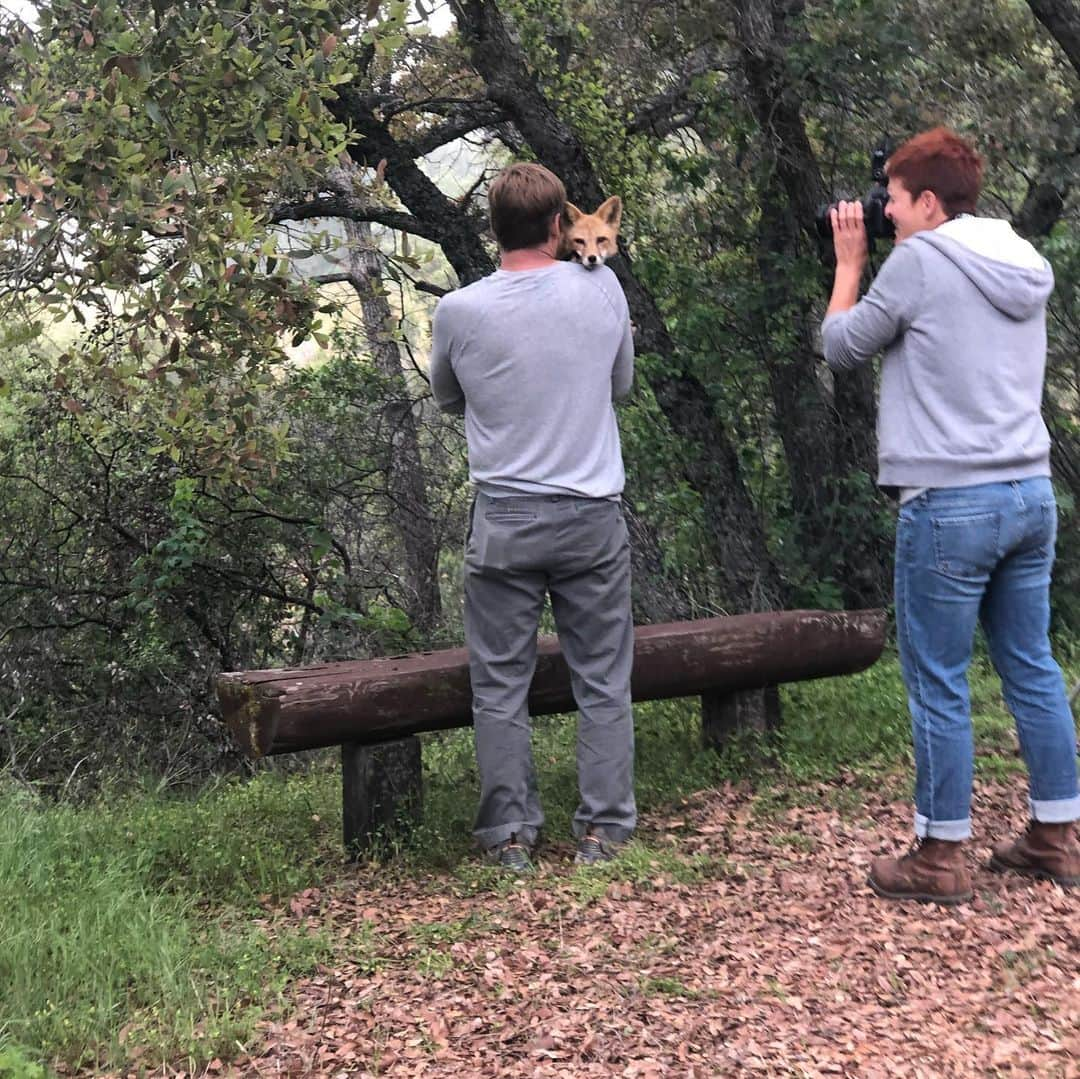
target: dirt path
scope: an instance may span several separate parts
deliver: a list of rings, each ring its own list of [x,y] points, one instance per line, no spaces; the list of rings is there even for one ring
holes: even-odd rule
[[[978,868],[975,901],[953,910],[878,901],[864,884],[869,859],[909,833],[909,805],[839,784],[800,790],[797,803],[762,814],[745,792],[729,788],[696,797],[677,818],[646,821],[652,856],[639,854],[614,876],[573,873],[566,866],[569,848],[554,849],[536,877],[509,887],[467,867],[460,876],[377,885],[368,877],[340,894],[308,892],[294,899],[292,916],[347,936],[350,961],[294,986],[293,1008],[284,1020],[267,1025],[259,1054],[236,1064],[228,1073],[239,1076],[551,1077],[707,1077],[737,1075],[899,1077],[1080,1076],[1080,896],[1049,885],[1002,878]],[[1020,827],[1026,816],[1019,778],[980,789],[972,866],[1007,826]]]

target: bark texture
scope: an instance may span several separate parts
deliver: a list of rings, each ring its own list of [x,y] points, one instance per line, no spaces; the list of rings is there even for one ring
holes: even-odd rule
[[[1080,4],[1075,0],[1028,0],[1028,5],[1036,19],[1045,27],[1060,47],[1075,70],[1080,76]]]
[[[466,649],[459,649],[283,670],[236,672],[220,675],[217,685],[223,716],[244,752],[253,758],[338,744],[391,741],[411,734],[470,725],[472,698]],[[636,701],[758,689],[780,683],[860,671],[878,660],[884,644],[886,617],[882,609],[856,612],[793,611],[756,614],[635,628],[632,694]],[[569,672],[556,638],[542,638],[529,697],[531,715],[553,714],[574,709]]]

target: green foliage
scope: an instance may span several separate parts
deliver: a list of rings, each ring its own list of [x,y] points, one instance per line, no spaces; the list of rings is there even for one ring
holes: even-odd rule
[[[40,4],[36,33],[8,30],[6,56],[10,104],[0,109],[0,199],[0,241],[7,250],[8,308],[33,321],[73,319],[81,327],[59,378],[60,406],[99,441],[118,428],[100,397],[125,402],[123,431],[140,425],[170,459],[228,480],[245,480],[252,471],[273,466],[283,452],[282,432],[261,422],[255,406],[285,359],[282,344],[306,340],[323,300],[290,271],[290,251],[270,225],[273,206],[291,192],[307,190],[344,151],[346,131],[327,106],[353,75],[348,51],[338,47],[337,31],[346,9],[318,0],[280,8],[221,0],[208,4],[134,9],[112,0],[93,6],[59,0]],[[404,16],[400,2],[362,35],[361,46],[396,33]]]
[[[512,141],[479,149],[442,189],[451,202],[403,200],[429,238],[421,259],[387,232],[379,249],[400,310],[359,335],[335,295],[302,282],[303,258],[332,254],[342,222],[292,238],[272,220],[283,205],[342,190],[375,218],[392,209],[400,168],[338,170],[346,146],[362,159],[365,111],[409,152],[488,97],[455,36],[423,38],[404,0],[381,4],[370,20],[333,0],[252,6],[229,0],[188,7],[41,0],[36,29],[0,19],[0,63],[7,92],[0,104],[0,497],[7,527],[0,555],[0,701],[19,773],[69,793],[108,765],[151,769],[175,782],[235,763],[216,719],[211,680],[218,669],[289,664],[459,642],[454,575],[466,498],[460,428],[434,425],[422,373],[431,298],[409,290],[413,274],[448,283],[451,273],[426,255],[455,229],[482,230],[475,180],[490,163],[538,151]],[[702,448],[675,436],[647,381],[692,376],[692,407],[710,411],[732,443],[732,464],[750,497],[791,604],[820,607],[887,602],[891,513],[872,484],[872,408],[853,410],[821,363],[815,335],[828,287],[805,219],[794,220],[784,170],[800,163],[803,184],[837,193],[865,189],[867,148],[887,130],[896,137],[941,119],[975,135],[988,154],[987,205],[1015,214],[1034,179],[1046,178],[1067,196],[1053,233],[1038,240],[1057,268],[1047,400],[1062,513],[1054,602],[1055,626],[1078,625],[1076,322],[1075,77],[1021,3],[962,1],[929,25],[913,0],[835,0],[772,13],[774,37],[766,56],[745,47],[727,8],[515,0],[497,5],[536,82],[604,189],[624,196],[632,265],[675,342],[670,355],[639,357],[639,391],[620,415],[631,499],[653,548],[635,590],[693,614],[727,610],[706,518],[734,492],[694,490],[685,466]],[[401,539],[408,519],[429,527],[446,583],[443,619],[416,617],[416,560]],[[394,484],[406,416],[422,426],[417,462],[432,505],[415,513]],[[289,358],[288,345],[317,335],[320,349],[310,369]],[[763,82],[782,91],[783,117],[759,106]],[[374,358],[386,342],[401,350],[395,360]]]
[[[46,1070],[30,1058],[16,1045],[12,1043],[4,1044],[0,1043],[0,1079],[46,1079]]]
[[[152,594],[167,594],[181,584],[190,573],[196,558],[205,553],[207,534],[206,528],[193,511],[196,497],[196,481],[189,477],[176,479],[170,506],[173,527],[154,547],[149,555],[139,557],[135,562],[131,600],[139,612],[146,613],[154,607]]]
[[[588,17],[599,13],[580,12],[562,0],[505,0],[499,7],[515,28],[525,54],[546,97],[561,118],[586,141],[600,174],[626,199],[646,198],[649,189],[644,167],[647,141],[626,139],[624,110],[618,94],[612,92],[612,73],[598,47],[596,28]]]
[[[410,579],[401,573],[401,539],[390,490],[397,431],[385,418],[388,389],[354,336],[342,341],[346,358],[274,383],[257,412],[271,426],[288,429],[304,453],[291,453],[256,486],[224,485],[211,477],[186,471],[164,454],[152,454],[152,432],[124,429],[127,405],[103,397],[99,406],[111,429],[94,434],[73,417],[55,425],[57,356],[44,345],[36,355],[16,349],[0,359],[11,392],[0,405],[0,492],[10,536],[0,553],[0,601],[7,614],[0,654],[0,713],[10,717],[17,766],[29,778],[65,785],[78,764],[75,787],[107,770],[148,768],[174,781],[202,778],[229,747],[214,717],[213,678],[217,671],[403,651],[424,644],[407,612],[413,604]],[[445,471],[461,467],[428,432],[435,424],[419,429],[428,478],[437,493]],[[410,407],[420,388],[402,378],[395,399]],[[459,499],[456,483],[442,487],[451,506]]]
[[[702,542],[704,525],[699,495],[681,473],[679,462],[694,449],[680,442],[671,431],[647,385],[647,373],[655,361],[653,357],[645,356],[637,359],[637,388],[632,398],[618,410],[618,418],[622,447],[627,466],[627,493],[636,511],[665,537],[661,549],[663,575],[678,581],[690,595],[707,596],[709,586],[709,564]],[[689,566],[700,567],[692,580],[685,570]],[[637,587],[648,583],[635,581]]]

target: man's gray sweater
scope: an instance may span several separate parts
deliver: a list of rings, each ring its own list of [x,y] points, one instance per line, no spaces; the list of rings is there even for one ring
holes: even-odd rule
[[[434,315],[429,371],[434,399],[443,410],[464,414],[471,477],[481,491],[496,496],[517,492],[611,498],[623,492],[624,472],[613,402],[629,393],[633,377],[633,345],[627,301],[613,272],[605,266],[588,271],[576,263],[558,262],[538,270],[499,271],[441,298]]]
[[[1049,436],[1040,412],[1046,356],[1045,304],[1054,284],[1050,265],[1004,221],[963,216],[931,230],[918,232],[893,248],[865,297],[850,310],[828,316],[822,326],[824,354],[832,370],[853,369],[883,349],[878,427],[879,485],[900,488],[964,486],[1050,475]]]

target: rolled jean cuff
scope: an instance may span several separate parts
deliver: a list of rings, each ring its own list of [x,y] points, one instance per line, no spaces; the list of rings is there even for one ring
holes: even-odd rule
[[[1065,823],[1080,820],[1080,795],[1068,799],[1048,800],[1030,800],[1031,815],[1034,820],[1044,823]]]
[[[484,850],[490,849],[510,839],[512,835],[516,835],[517,841],[527,848],[531,848],[535,844],[539,830],[531,825],[523,823],[510,823],[474,831],[473,835],[477,846]]]
[[[972,831],[970,817],[958,820],[946,821],[933,821],[916,811],[914,817],[915,833],[920,838],[929,838],[955,842],[964,841],[971,838]]]

